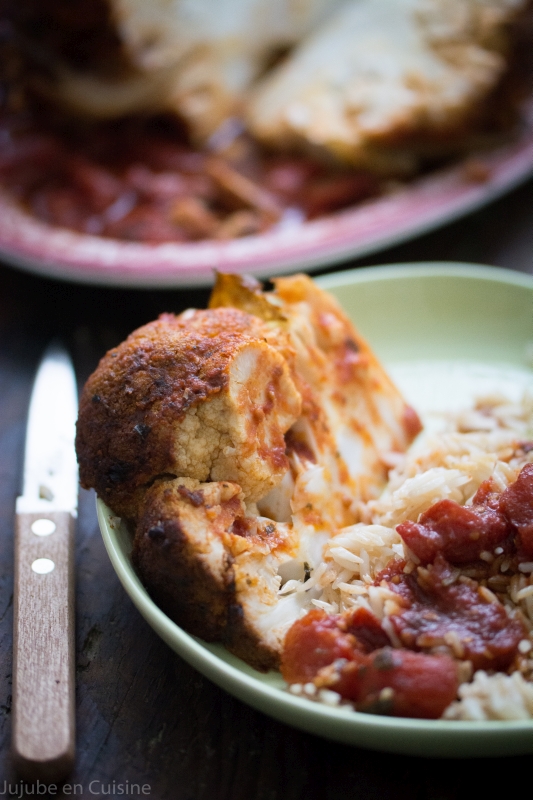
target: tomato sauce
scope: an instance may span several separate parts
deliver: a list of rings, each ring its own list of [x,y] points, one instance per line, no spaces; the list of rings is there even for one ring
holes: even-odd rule
[[[282,674],[289,683],[305,683],[313,681],[317,687],[331,689],[354,703],[359,710],[364,711],[425,718],[438,718],[456,695],[458,686],[457,668],[449,656],[434,656],[393,649],[378,620],[369,612],[363,608],[340,615],[329,615],[318,609],[310,612],[291,627],[286,639],[282,665]]]
[[[526,630],[520,620],[510,618],[505,608],[493,594],[484,592],[476,581],[462,578],[459,571],[451,566],[439,552],[429,569],[416,570],[409,574],[403,572],[404,562],[397,562],[376,578],[376,584],[385,579],[388,588],[399,595],[401,611],[388,617],[403,646],[419,651],[440,648],[450,649],[458,658],[471,660],[474,669],[504,670],[510,665],[517,653],[518,644],[526,635]]]
[[[33,215],[44,222],[84,233],[155,244],[168,241],[185,242],[207,239],[229,239],[263,232],[278,224],[293,224],[327,214],[380,193],[380,180],[366,172],[317,163],[304,156],[272,155],[262,149],[247,135],[241,134],[222,151],[208,145],[204,150],[196,150],[189,145],[186,134],[179,122],[171,118],[132,119],[96,124],[71,123],[67,130],[38,123],[26,113],[0,117],[0,184]]]

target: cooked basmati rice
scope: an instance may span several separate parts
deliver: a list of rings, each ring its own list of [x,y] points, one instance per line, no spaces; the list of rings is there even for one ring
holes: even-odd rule
[[[374,577],[394,559],[406,560],[405,572],[411,572],[419,562],[404,544],[395,527],[405,520],[417,521],[420,515],[438,501],[447,498],[461,504],[469,504],[482,482],[492,477],[496,489],[501,492],[515,480],[522,466],[533,459],[533,451],[523,444],[533,437],[533,397],[526,396],[521,403],[510,403],[500,396],[480,398],[475,408],[447,418],[447,431],[420,436],[406,456],[390,458],[389,483],[380,498],[358,506],[360,522],[337,531],[325,546],[322,563],[306,581],[290,580],[280,589],[283,594],[313,590],[312,605],[333,614],[359,607],[366,608],[378,618],[395,647],[402,646],[388,617],[399,612],[398,596],[385,585],[373,586]],[[520,670],[512,674],[477,672],[471,682],[469,662],[462,662],[466,677],[459,690],[459,699],[446,710],[444,719],[523,719],[533,717],[533,685],[526,678],[533,675],[533,663],[527,659],[531,649],[531,641],[525,638],[518,649],[521,655]],[[511,562],[500,547],[494,553],[484,552],[480,558],[492,566],[493,576],[479,590],[488,602],[496,601],[498,592],[509,614],[519,616],[528,630],[533,631],[533,562],[522,562],[513,575]],[[444,636],[444,642],[459,661],[464,657],[464,647],[456,633]],[[458,573],[468,576],[468,569]]]
[[[527,719],[533,717],[533,685],[525,680],[520,672],[516,671],[511,675],[500,673],[490,675],[481,670],[475,673],[472,683],[463,683],[459,688],[459,694],[460,700],[451,704],[443,714],[444,719],[469,720],[514,720]]]

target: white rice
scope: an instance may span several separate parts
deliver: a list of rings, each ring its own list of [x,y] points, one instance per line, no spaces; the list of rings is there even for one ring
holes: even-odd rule
[[[375,614],[390,637],[394,646],[401,646],[387,617],[398,612],[397,595],[385,586],[373,586],[374,577],[394,558],[406,559],[406,573],[416,568],[418,559],[405,547],[395,527],[406,519],[414,521],[437,501],[447,498],[461,504],[469,504],[481,483],[491,477],[500,493],[515,480],[521,467],[528,461],[533,461],[533,451],[528,453],[520,448],[520,443],[533,439],[533,398],[526,395],[521,403],[510,403],[500,396],[480,399],[475,408],[447,419],[447,429],[443,433],[422,435],[405,457],[393,459],[387,487],[380,498],[357,508],[361,522],[339,530],[326,544],[323,561],[307,581],[291,581],[283,587],[282,593],[314,590],[312,605],[333,614],[357,607],[364,607]],[[459,699],[444,712],[445,719],[521,719],[533,717],[533,685],[519,672],[491,675],[479,670],[471,681],[460,684]],[[511,616],[518,614],[528,629],[533,630],[533,562],[521,563],[515,576],[509,573],[509,561],[495,549],[495,553],[481,554],[488,563],[500,558],[499,572],[493,580],[496,592],[507,592],[505,604]],[[523,672],[533,675],[533,661],[527,662],[532,643],[526,638],[520,648]],[[464,649],[460,641],[446,641],[452,652],[459,660]],[[489,588],[483,587],[488,596],[497,599]]]
[[[469,683],[463,683],[459,688],[459,700],[451,704],[444,713],[443,718],[454,720],[511,720],[530,719],[533,715],[533,684],[525,680],[520,672],[516,671],[510,675],[499,673],[489,675],[484,671],[475,672],[473,680]]]

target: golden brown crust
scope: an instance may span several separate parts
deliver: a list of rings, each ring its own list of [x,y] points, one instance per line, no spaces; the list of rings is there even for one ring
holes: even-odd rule
[[[157,605],[173,620],[192,634],[209,641],[221,642],[233,653],[257,669],[264,671],[278,666],[280,655],[264,643],[248,624],[236,591],[230,539],[242,535],[247,526],[244,505],[239,496],[239,486],[230,482],[199,484],[189,479],[178,479],[153,485],[146,493],[135,535],[132,558],[143,582]]]
[[[381,452],[402,451],[418,429],[416,414],[409,409],[382,369],[372,351],[337,304],[304,274],[275,280],[276,291],[265,295],[256,281],[227,275],[219,277],[209,311],[187,311],[180,317],[166,315],[132,334],[124,344],[107,354],[85,388],[80,411],[78,442],[82,482],[93,486],[115,512],[136,521],[133,559],[142,580],[161,610],[192,634],[219,643],[257,669],[276,668],[286,627],[299,611],[299,600],[278,595],[283,565],[314,563],[322,537],[358,520],[353,501],[371,498],[385,478],[386,465]]]
[[[207,559],[198,558],[198,549],[188,535],[186,521],[187,512],[200,507],[205,513],[204,496],[201,490],[188,490],[184,481],[164,481],[147,491],[136,532],[132,555],[133,561],[156,603],[175,621],[193,634],[211,641],[219,641],[226,624],[227,606],[236,600],[231,555],[224,550],[222,558],[213,557],[211,569],[207,542],[203,548]],[[242,504],[233,496],[213,509],[213,518],[209,527],[212,537],[221,536],[232,524],[236,516],[243,513]]]
[[[175,475],[175,428],[189,410],[220,393],[227,387],[229,365],[243,343],[264,343],[264,327],[261,321],[241,311],[224,309],[188,312],[178,317],[168,314],[132,333],[125,342],[106,354],[84,388],[80,403],[76,444],[80,468],[80,481],[85,488],[94,487],[97,492],[116,513],[133,519],[141,490],[158,476],[168,473]]]

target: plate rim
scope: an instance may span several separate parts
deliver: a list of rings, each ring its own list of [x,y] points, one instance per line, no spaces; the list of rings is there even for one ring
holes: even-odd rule
[[[77,283],[132,288],[181,288],[206,286],[212,283],[214,270],[249,272],[261,277],[304,269],[313,270],[335,265],[352,258],[361,258],[425,234],[482,208],[515,188],[533,176],[533,97],[526,103],[522,131],[511,141],[483,152],[471,153],[452,165],[417,178],[398,191],[305,223],[300,227],[224,242],[168,243],[149,245],[78,233],[41,222],[17,205],[5,189],[0,189],[0,256],[12,265],[30,272]],[[465,178],[465,164],[473,159],[486,163],[491,173],[487,182],[476,182]]]
[[[346,283],[347,278],[354,284],[367,282],[369,277],[377,281],[381,280],[402,279],[413,277],[454,277],[487,281],[520,286],[533,289],[533,274],[526,273],[508,268],[474,262],[466,262],[447,260],[431,260],[429,261],[397,262],[381,265],[349,268],[345,270],[336,271],[330,274],[318,276],[313,279],[320,287],[326,290],[332,289]]]
[[[99,525],[107,552],[122,585],[138,610],[159,636],[192,666],[225,690],[252,706],[294,727],[345,743],[393,753],[438,757],[466,757],[518,755],[533,751],[533,720],[485,721],[423,720],[371,715],[341,708],[333,708],[307,700],[261,680],[262,675],[228,653],[228,660],[213,652],[212,647],[187,633],[161,611],[144,588],[120,542],[117,525],[108,522],[117,519],[98,496],[96,502]],[[497,267],[459,262],[414,262],[348,270],[316,279],[322,288],[332,288],[352,279],[354,283],[363,283],[370,278],[380,281],[390,278],[435,277],[443,276],[487,280],[527,288],[533,295],[533,277]],[[396,740],[403,733],[409,733],[412,741]],[[502,745],[502,737],[509,737]]]

